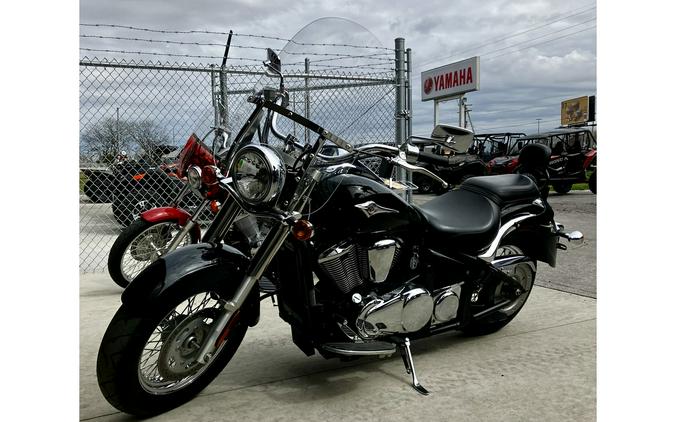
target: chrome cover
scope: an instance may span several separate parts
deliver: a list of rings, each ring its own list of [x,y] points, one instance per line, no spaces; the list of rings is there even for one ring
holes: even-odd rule
[[[497,235],[486,252],[478,256],[478,257],[488,261],[492,259],[502,239],[508,234],[515,230],[517,223],[518,223],[524,220],[536,216],[533,214],[527,214],[515,218],[509,221],[500,227]]]
[[[378,298],[373,298],[363,307],[356,320],[356,327],[359,334],[365,338],[370,338],[388,334],[414,332],[425,326],[432,316],[433,308],[433,300],[429,292],[425,289],[411,284],[397,289]]]
[[[452,319],[456,318],[459,307],[459,300],[461,292],[461,283],[449,286],[434,293],[434,307],[432,323],[433,324],[446,322]]]
[[[370,278],[372,282],[379,283],[385,281],[393,264],[398,248],[397,241],[390,239],[386,239],[377,242],[368,249],[368,253],[370,272]]]

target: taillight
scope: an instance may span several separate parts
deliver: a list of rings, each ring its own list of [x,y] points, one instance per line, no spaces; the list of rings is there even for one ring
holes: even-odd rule
[[[513,158],[507,162],[505,167],[506,167],[507,172],[512,172],[518,164],[518,158]]]
[[[133,176],[132,177],[135,181],[139,181],[143,179],[145,177],[145,173],[140,173]]]

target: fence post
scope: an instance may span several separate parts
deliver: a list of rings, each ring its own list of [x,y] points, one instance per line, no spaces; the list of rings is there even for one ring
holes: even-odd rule
[[[223,127],[227,126],[228,116],[228,107],[227,84],[227,74],[226,69],[221,67],[219,73],[219,79],[220,83],[219,90],[219,104],[218,102],[220,118],[219,124],[223,126]]]
[[[304,100],[305,104],[305,118],[310,119],[310,107],[309,103],[310,99],[309,86],[309,70],[310,62],[309,58],[305,58],[305,96]],[[305,128],[305,144],[309,144],[309,135],[310,137],[309,129]]]
[[[395,38],[395,74],[396,100],[395,119],[396,129],[395,133],[396,145],[399,146],[406,142],[406,124],[407,120],[406,115],[406,80],[405,57],[405,38]],[[399,182],[405,185],[409,178],[408,172],[404,169],[398,166],[397,170]],[[411,192],[404,190],[402,195],[406,201],[410,202],[412,198]]]
[[[211,70],[210,74],[211,78],[212,98],[212,102],[214,111],[214,126],[218,126],[219,122],[219,114],[218,97],[218,93],[216,84],[215,65],[210,65]]]

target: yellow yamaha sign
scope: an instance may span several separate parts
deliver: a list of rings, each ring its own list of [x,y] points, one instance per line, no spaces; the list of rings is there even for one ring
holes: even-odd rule
[[[594,104],[590,105],[590,96],[585,96],[566,100],[561,102],[561,125],[564,126],[582,124],[595,120],[594,115]]]

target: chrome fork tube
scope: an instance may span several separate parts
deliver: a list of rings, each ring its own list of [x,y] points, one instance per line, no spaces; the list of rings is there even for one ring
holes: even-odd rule
[[[177,235],[171,242],[168,246],[166,253],[175,250],[185,237],[192,229],[197,223],[195,221],[205,208],[210,201],[205,199],[195,211],[194,213],[188,220]]]
[[[253,258],[249,266],[245,277],[231,300],[224,302],[225,312],[215,321],[205,342],[196,360],[201,363],[207,363],[213,356],[217,340],[234,314],[242,305],[259,279],[278,251],[283,244],[290,231],[290,227],[285,224],[278,224],[268,235],[259,250]]]
[[[189,183],[185,183],[185,185],[181,190],[175,199],[171,206],[177,208],[187,193],[190,189]]]

